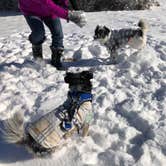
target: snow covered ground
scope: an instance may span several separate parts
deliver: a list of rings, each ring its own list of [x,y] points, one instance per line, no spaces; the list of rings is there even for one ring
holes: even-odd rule
[[[164,0],[161,0],[161,7],[146,11],[127,11],[87,13],[88,25],[82,29],[77,28],[74,24],[68,24],[63,20],[65,52],[65,58],[73,56],[79,60],[74,63],[67,62],[63,64],[69,69],[83,68],[94,70],[93,89],[94,101],[93,99],[94,119],[90,129],[90,136],[84,139],[78,137],[73,140],[68,140],[68,144],[60,150],[55,152],[51,158],[39,159],[34,159],[24,148],[5,144],[0,138],[0,166],[12,165],[13,166],[27,166],[31,165],[36,166],[94,166],[165,166],[166,164],[166,11],[166,6]],[[21,109],[25,114],[26,121],[34,115],[41,115],[57,107],[65,101],[68,87],[64,82],[65,71],[58,71],[47,63],[40,65],[32,61],[31,56],[31,46],[28,40],[29,30],[22,16],[19,15],[15,16],[1,16],[0,19],[1,24],[0,29],[0,119],[3,120],[9,117],[15,112]],[[117,28],[132,27],[138,22],[140,18],[144,18],[149,22],[148,42],[147,47],[142,51],[137,53],[127,49],[120,53],[117,65],[106,65],[105,60],[109,58],[108,51],[98,43],[92,41],[93,32],[97,24],[104,24],[112,28]],[[50,59],[50,55],[49,46],[51,41],[49,32],[47,32],[48,39],[44,46],[44,55],[45,59]]]

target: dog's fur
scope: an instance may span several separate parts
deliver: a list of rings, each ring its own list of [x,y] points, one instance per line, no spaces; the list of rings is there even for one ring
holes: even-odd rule
[[[16,112],[13,116],[13,117],[4,121],[3,124],[4,129],[3,130],[1,129],[3,135],[2,135],[5,141],[9,143],[15,143],[13,144],[17,143],[15,144],[19,143],[18,144],[23,142],[24,140],[25,133],[24,126],[24,117],[22,112]]]
[[[96,30],[95,28],[94,40],[98,40],[102,45],[105,45],[109,52],[111,57],[115,60],[115,59],[117,55],[117,49],[120,48],[125,47],[126,45],[130,46],[130,47],[138,50],[143,48],[146,44],[147,37],[146,33],[148,30],[148,26],[146,22],[142,19],[138,22],[138,28],[134,29],[127,29],[111,30],[107,27],[105,26],[101,26],[97,25]]]

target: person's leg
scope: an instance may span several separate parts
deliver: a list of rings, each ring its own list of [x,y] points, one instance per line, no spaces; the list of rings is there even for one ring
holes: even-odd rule
[[[44,57],[42,55],[42,43],[44,42],[45,38],[45,31],[44,26],[42,21],[39,17],[35,16],[27,16],[25,17],[28,24],[31,30],[31,34],[29,35],[29,39],[32,44],[32,49],[34,58],[40,58]]]
[[[52,19],[50,18],[46,18],[44,21],[45,23],[48,27],[49,28],[52,35],[52,45],[50,47],[52,52],[51,59],[51,64],[57,68],[58,69],[59,69],[63,66],[62,65],[60,61],[60,59],[63,54],[64,47],[63,44],[63,32],[61,23],[59,18]]]
[[[46,24],[50,31],[52,35],[52,44],[51,46],[55,48],[64,48],[63,43],[63,32],[61,22],[59,18],[51,19],[53,18],[46,18],[45,20],[44,18],[44,23]]]

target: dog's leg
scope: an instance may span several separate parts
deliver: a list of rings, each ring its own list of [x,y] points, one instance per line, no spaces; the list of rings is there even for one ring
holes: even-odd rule
[[[110,57],[110,61],[112,64],[116,64],[117,62],[117,55],[118,57],[117,51],[113,50],[112,52],[111,50]]]
[[[82,136],[84,137],[88,136],[89,132],[89,124],[87,123],[83,125],[82,132]]]

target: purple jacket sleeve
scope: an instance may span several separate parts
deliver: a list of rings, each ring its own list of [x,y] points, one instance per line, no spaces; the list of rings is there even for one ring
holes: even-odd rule
[[[48,10],[50,10],[50,12],[61,18],[67,19],[68,17],[68,10],[61,7],[57,5],[51,0],[46,0],[46,3],[48,7]]]

